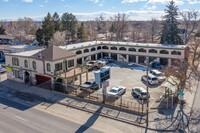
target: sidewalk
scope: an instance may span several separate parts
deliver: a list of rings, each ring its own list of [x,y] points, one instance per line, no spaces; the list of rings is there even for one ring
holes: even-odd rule
[[[65,95],[58,92],[52,92],[52,91],[36,87],[37,86],[32,86],[21,83],[15,82],[11,80],[6,80],[0,83],[0,90],[6,92],[12,92],[10,93],[20,92],[25,94],[35,95],[41,98],[48,100],[47,102],[51,102],[60,104],[62,105],[71,107],[77,109],[92,113],[93,113],[97,112],[99,108],[103,108],[101,110],[101,112],[99,112],[100,115],[108,117],[112,119],[114,119],[126,122],[131,123],[139,124],[138,121],[140,118],[140,124],[144,123],[146,121],[143,119],[141,119],[141,116],[123,111],[117,110],[107,106],[104,106],[96,104],[90,103],[86,101]],[[33,101],[33,106],[37,104],[38,104],[38,102],[34,103]]]

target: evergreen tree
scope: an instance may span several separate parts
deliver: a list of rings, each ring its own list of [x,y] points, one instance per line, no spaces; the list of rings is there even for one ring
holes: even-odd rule
[[[55,32],[58,31],[62,30],[61,29],[61,22],[58,14],[56,13],[58,12],[55,12],[52,18],[54,24],[54,28]]]
[[[72,41],[77,31],[77,25],[78,23],[76,17],[71,13],[64,13],[61,18],[62,24],[62,30],[65,31],[66,31],[66,39],[68,39],[68,43],[70,38],[68,36],[72,37],[71,38]]]
[[[48,42],[53,36],[55,30],[53,21],[50,13],[48,13],[46,17],[44,19],[42,23],[42,29],[38,29],[36,33],[37,40],[40,44],[44,44],[43,43],[48,46]]]
[[[178,17],[178,7],[176,6],[174,1],[172,0],[172,2],[171,0],[167,6],[166,5],[167,9],[165,10],[166,16],[165,14],[164,19],[165,19],[162,24],[163,25],[161,33],[161,37],[160,42],[162,44],[168,44],[179,45],[183,45],[183,41],[179,35],[180,30],[178,29],[178,25],[180,24],[177,19]]]
[[[36,38],[39,43],[39,45],[42,45],[44,43],[43,40],[43,31],[40,27],[36,32]]]
[[[2,24],[0,27],[0,34],[1,34],[5,35],[6,33],[5,34],[5,30]]]
[[[85,23],[81,22],[81,25],[78,29],[77,37],[82,41],[87,41],[88,40],[88,36],[86,35],[85,30],[84,24]]]

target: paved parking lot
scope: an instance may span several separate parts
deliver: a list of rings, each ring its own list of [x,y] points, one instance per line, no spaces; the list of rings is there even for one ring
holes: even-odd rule
[[[145,68],[140,67],[136,66],[130,66],[127,64],[121,64],[111,63],[104,67],[110,67],[111,69],[111,77],[109,80],[109,86],[107,89],[107,93],[112,87],[117,86],[123,86],[127,88],[126,92],[123,96],[122,98],[128,100],[129,100],[142,103],[141,102],[141,101],[136,98],[133,97],[131,93],[133,87],[142,87],[146,89],[146,87],[145,83],[141,81],[141,76],[146,74]],[[161,86],[158,85],[156,86],[151,86],[149,87],[150,99],[150,107],[153,107],[151,106],[155,105],[155,101],[159,99],[164,90],[159,87]],[[90,72],[89,73],[89,79],[94,79],[94,72],[98,70],[94,70]],[[81,78],[83,79],[83,83],[85,82],[86,78]],[[101,92],[102,92],[102,89],[97,90]],[[79,83],[78,80],[77,83]]]

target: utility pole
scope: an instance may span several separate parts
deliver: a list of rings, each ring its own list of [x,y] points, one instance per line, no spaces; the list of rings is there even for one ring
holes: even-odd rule
[[[149,86],[148,79],[148,69],[149,63],[149,59],[150,58],[146,57],[146,66],[147,64],[146,68],[147,82],[146,81],[147,93],[147,108],[146,112],[147,110],[146,114],[147,112],[146,117],[146,126],[148,126],[148,120],[149,106],[149,95],[148,84]]]

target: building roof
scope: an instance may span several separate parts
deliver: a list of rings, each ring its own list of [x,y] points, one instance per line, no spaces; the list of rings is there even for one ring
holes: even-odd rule
[[[40,57],[44,59],[44,60],[48,60],[52,61],[61,59],[69,57],[75,56],[77,55],[67,50],[62,49],[54,45],[52,45],[47,48],[41,51],[40,51],[37,53],[31,56],[31,57],[35,58],[39,58]]]
[[[14,39],[14,37],[10,35],[0,35],[0,39]]]
[[[27,51],[15,53],[9,53],[5,55],[13,55],[20,56],[29,57],[45,49],[37,49],[35,50]]]
[[[184,49],[188,46],[186,45],[178,45],[164,44],[148,43],[139,43],[129,42],[125,42],[109,41],[91,41],[89,42],[85,42],[81,43],[73,44],[62,46],[60,46],[60,48],[70,50],[77,49],[85,47],[87,47],[95,45],[100,45],[101,43],[101,45],[105,44],[106,46],[106,44],[113,45],[131,46],[142,47],[150,47],[165,48],[172,48],[176,49],[176,48],[180,49]]]

